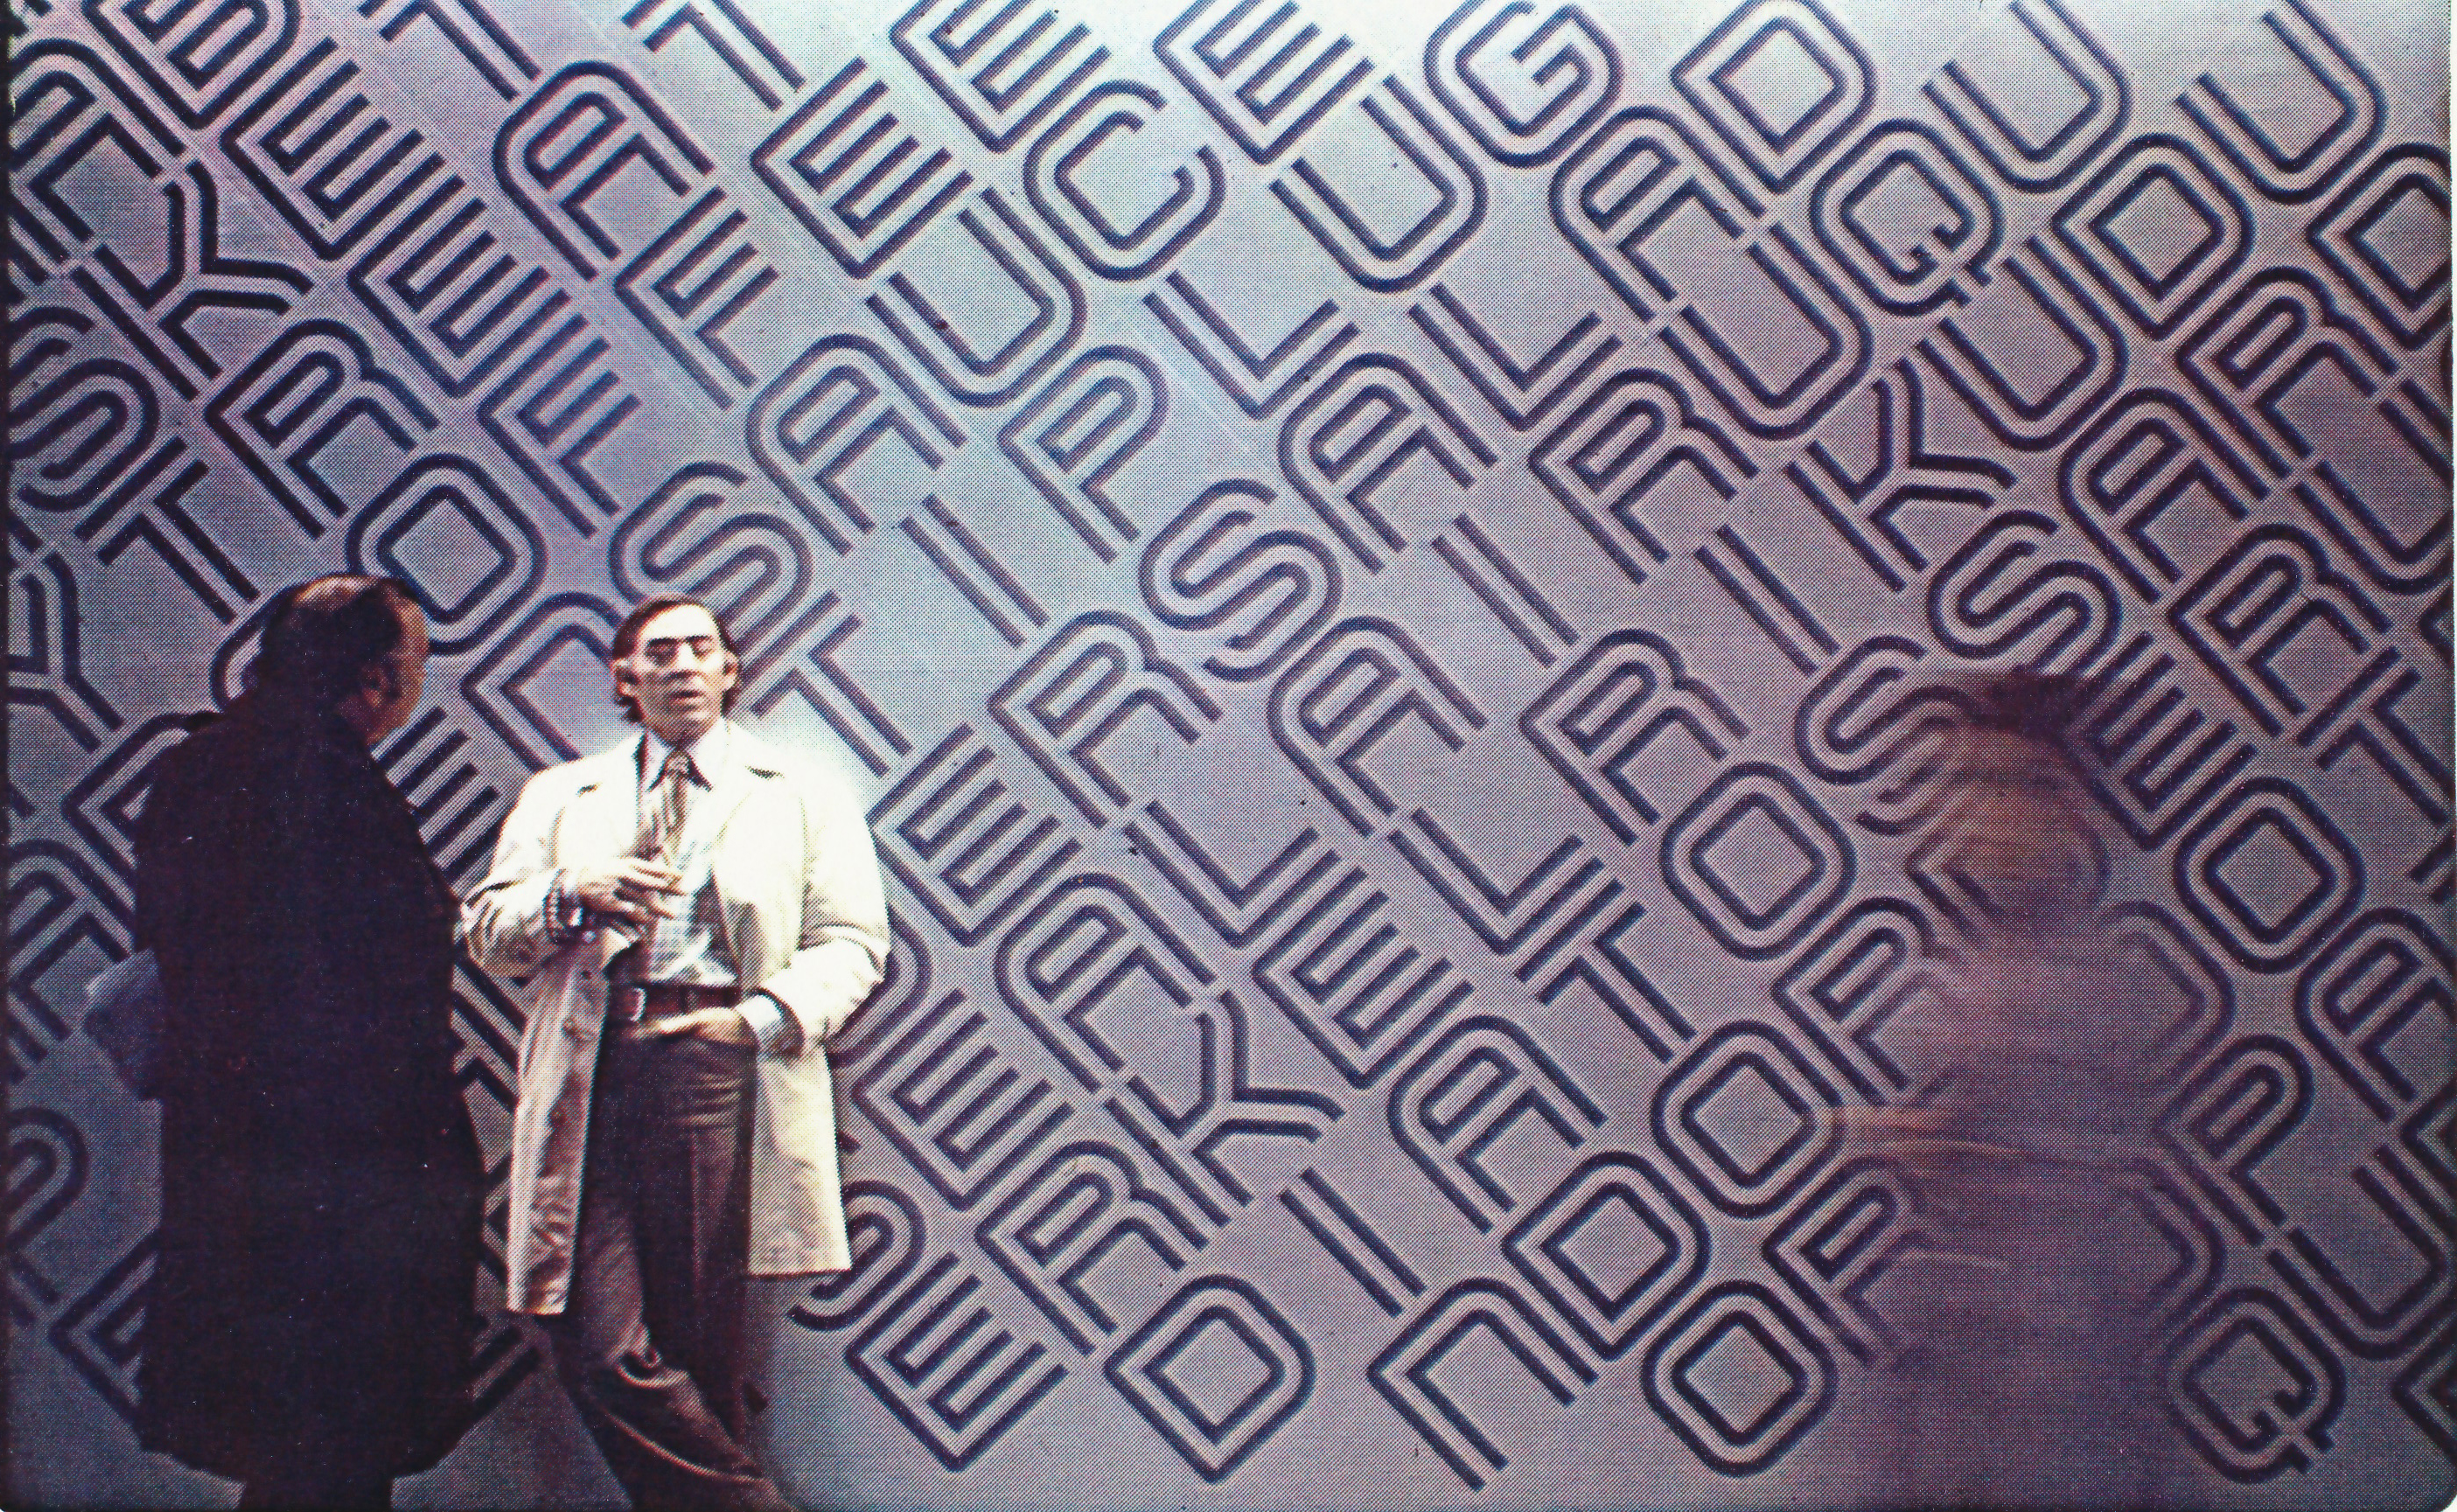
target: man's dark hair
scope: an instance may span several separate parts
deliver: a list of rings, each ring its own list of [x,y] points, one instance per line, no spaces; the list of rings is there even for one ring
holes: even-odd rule
[[[335,709],[361,686],[368,670],[381,664],[402,646],[416,602],[406,584],[396,579],[337,573],[293,585],[277,596],[264,622],[259,651],[247,675],[249,685],[272,702],[304,712],[323,713]]]
[[[608,651],[609,662],[628,658],[637,646],[643,626],[656,616],[675,607],[698,607],[707,612],[715,625],[720,645],[728,655],[739,657],[723,616],[698,597],[681,593],[661,593],[647,598],[634,606],[617,625]],[[630,723],[641,722],[637,702],[621,691],[619,684],[612,698]],[[720,710],[729,715],[739,691],[739,684],[723,693]]]

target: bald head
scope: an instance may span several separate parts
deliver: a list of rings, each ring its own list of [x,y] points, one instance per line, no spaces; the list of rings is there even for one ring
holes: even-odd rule
[[[259,657],[252,669],[253,684],[268,701],[303,712],[335,712],[370,745],[402,725],[422,697],[428,643],[423,617],[403,584],[395,580],[339,573],[300,583],[280,594],[266,620]]]

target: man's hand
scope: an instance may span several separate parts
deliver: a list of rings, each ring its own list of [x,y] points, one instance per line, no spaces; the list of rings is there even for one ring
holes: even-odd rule
[[[567,875],[567,887],[587,908],[645,928],[655,919],[679,917],[679,908],[667,900],[680,893],[680,872],[660,863],[630,857],[619,857],[571,868]]]
[[[643,1023],[636,1032],[648,1038],[690,1034],[722,1044],[749,1047],[757,1045],[756,1038],[747,1019],[732,1007],[712,1006]]]

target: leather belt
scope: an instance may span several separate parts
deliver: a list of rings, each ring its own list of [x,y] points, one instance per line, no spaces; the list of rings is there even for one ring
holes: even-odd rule
[[[611,986],[607,1006],[609,1018],[630,1027],[712,1007],[734,1007],[744,995],[738,985],[704,986],[679,984],[617,984]]]

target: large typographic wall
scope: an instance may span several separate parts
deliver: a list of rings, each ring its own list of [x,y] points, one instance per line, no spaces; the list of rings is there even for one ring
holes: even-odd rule
[[[1937,684],[2022,664],[2085,673],[2112,937],[2155,979],[2167,1098],[2127,1216],[2157,1263],[2144,1335],[2196,1500],[2259,1507],[2439,1505],[2457,1452],[2457,1324],[2451,1324],[2449,342],[2446,9],[2434,0],[13,0],[10,15],[9,1436],[21,1504],[211,1503],[229,1488],[135,1451],[127,1420],[151,1256],[154,1121],[80,1031],[83,982],[129,949],[130,822],[182,715],[230,696],[271,591],[342,566],[406,578],[435,627],[426,707],[379,752],[465,887],[526,773],[619,738],[601,654],[627,600],[679,587],[721,604],[745,647],[741,718],[863,788],[897,911],[892,976],[832,1052],[840,1071],[857,1269],[759,1290],[766,1455],[807,1503],[935,1506],[1847,1504],[1903,1349],[1886,1277],[1922,1243],[1898,1172],[1840,1148],[1833,1110],[1916,1099],[1939,986],[1988,926],[1932,782]],[[615,1500],[529,1335],[496,1312],[479,1358],[477,1426],[403,1501],[478,1506]],[[522,1007],[511,989],[461,973],[466,1093],[499,1163]]]

